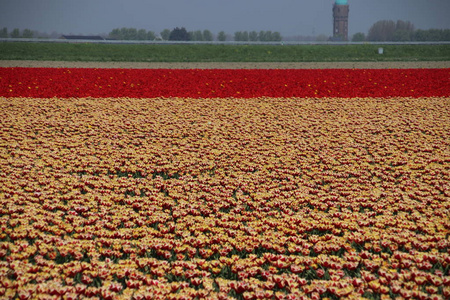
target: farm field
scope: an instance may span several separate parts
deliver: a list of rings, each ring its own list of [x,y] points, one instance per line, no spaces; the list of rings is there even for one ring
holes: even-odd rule
[[[0,68],[0,170],[0,299],[385,299],[449,299],[450,293],[450,69],[318,69],[314,70],[144,69]]]
[[[137,98],[174,97],[206,98],[225,97],[250,98],[263,96],[276,97],[330,97],[334,96],[347,98],[358,97],[391,97],[395,96],[416,97],[445,96],[449,94],[450,69],[345,69],[285,69],[281,70],[249,69],[139,69],[33,68],[3,68],[0,74],[0,95],[19,97],[133,97]]]
[[[351,62],[384,61],[388,62],[403,61],[450,61],[450,45],[446,44],[440,45],[379,45],[375,44],[335,45],[228,45],[189,44],[173,45],[156,44],[140,45],[126,44],[122,45],[118,44],[44,43],[34,43],[0,42],[0,60],[27,60],[48,61],[111,62],[196,62],[342,62]],[[378,54],[378,47],[383,47],[384,51],[382,55]]]

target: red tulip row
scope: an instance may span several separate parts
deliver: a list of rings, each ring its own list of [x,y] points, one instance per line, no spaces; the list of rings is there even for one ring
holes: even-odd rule
[[[37,97],[41,98],[56,97],[70,98],[75,97],[135,97],[142,98],[165,97],[218,98],[228,97],[241,98],[250,98],[266,96],[273,97],[397,97],[450,96],[450,69],[395,69],[381,70],[358,69],[276,70],[249,70],[199,69],[195,70],[151,69],[142,70],[124,69],[68,69],[46,68],[0,68],[0,96],[11,97]]]

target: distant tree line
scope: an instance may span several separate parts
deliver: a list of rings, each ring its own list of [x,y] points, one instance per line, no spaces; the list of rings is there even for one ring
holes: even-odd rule
[[[215,38],[211,31],[205,30],[188,31],[183,27],[177,27],[172,30],[166,29],[160,32],[160,37],[157,37],[155,33],[151,31],[146,32],[143,28],[139,30],[132,28],[120,28],[115,29],[109,34],[109,38],[121,40],[153,40],[158,39],[172,41],[213,41]],[[244,31],[240,31],[234,33],[234,41],[281,41],[282,39],[280,32],[262,31],[258,32],[254,31],[250,32]],[[230,38],[223,30],[217,34],[216,39],[219,41],[225,41]]]
[[[450,29],[435,29],[423,30],[419,29],[415,31],[414,36],[414,40],[417,41],[450,41]]]
[[[253,31],[250,32],[246,31],[239,31],[234,33],[234,41],[259,41],[263,42],[270,41],[280,41],[282,40],[282,36],[279,32],[265,31],[259,31],[261,32]]]
[[[189,32],[183,27],[181,28],[177,27],[171,31],[167,30],[167,29],[162,32],[161,33],[161,37],[163,40],[182,41],[213,41],[213,36],[212,32],[208,30],[204,30],[190,31]]]
[[[263,42],[270,41],[282,41],[284,39],[279,32],[265,31],[236,31],[233,36],[221,31],[217,35],[213,35],[211,31],[207,30],[188,31],[183,27],[177,27],[171,30],[165,29],[157,35],[155,32],[143,29],[129,28],[124,27],[114,29],[108,34],[101,34],[101,36],[112,39],[123,40],[153,40],[196,41],[225,41],[229,40],[240,41],[259,41]],[[426,30],[418,29],[416,30],[411,22],[399,20],[395,22],[391,20],[382,20],[373,24],[370,28],[367,34],[360,32],[353,34],[351,41],[356,42],[371,41],[369,42],[388,41],[404,42],[413,41],[450,41],[450,29],[430,29]],[[50,34],[42,33],[28,29],[21,30],[14,28],[10,33],[7,28],[5,27],[0,29],[0,38],[57,38],[63,35],[56,32]],[[323,34],[315,37],[301,37],[292,40],[307,40],[324,41],[329,38]],[[285,39],[289,40],[289,37]]]
[[[450,29],[436,29],[422,30],[420,29],[416,30],[411,22],[399,20],[397,22],[390,20],[382,20],[373,24],[370,28],[367,36],[363,33],[360,32],[353,35],[352,40],[353,42],[372,41],[376,42],[383,41],[405,42],[412,41],[450,41]]]
[[[210,30],[204,29],[206,30],[187,31],[184,27],[177,27],[171,30],[167,29],[162,30],[159,34],[159,37],[154,31],[142,29],[122,27],[113,29],[109,34],[102,34],[101,36],[111,39],[120,40],[147,40],[151,41],[155,40],[180,41],[211,41],[215,40],[222,41],[230,40],[241,41],[281,41],[282,37],[279,32],[265,31],[255,32],[257,31],[241,31],[235,32],[234,37],[221,30],[215,37]],[[5,27],[0,30],[0,38],[31,38],[35,37],[42,38],[58,38],[63,34],[54,32],[50,35],[27,29],[20,31],[17,27],[10,32],[9,33],[8,28]]]
[[[153,40],[158,39],[170,41],[213,41],[215,38],[211,31],[205,30],[188,31],[183,27],[177,27],[172,30],[166,29],[160,32],[159,38],[153,31],[146,31],[145,29],[127,28],[123,28],[119,28],[113,29],[109,34],[107,38],[121,40]],[[282,37],[279,32],[265,31],[259,31],[261,32],[253,31],[250,32],[246,31],[239,31],[234,33],[234,41],[281,41]],[[216,39],[219,41],[225,41],[230,38],[223,30],[217,34]]]
[[[190,40],[197,41],[213,41],[213,35],[211,31],[207,30],[202,30],[204,31],[198,30],[196,31],[192,31],[188,33],[189,35]]]
[[[33,38],[35,35],[35,33],[29,29],[24,29],[22,32],[17,28],[14,29],[10,32],[9,33],[7,27],[5,27],[0,30],[0,38]]]
[[[112,39],[121,40],[155,40],[156,36],[154,32],[152,31],[148,31],[144,29],[128,28],[124,27],[122,28],[118,28],[114,29],[109,33],[108,38]]]

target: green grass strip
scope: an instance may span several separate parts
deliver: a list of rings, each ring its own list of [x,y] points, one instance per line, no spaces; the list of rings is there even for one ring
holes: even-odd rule
[[[50,43],[0,42],[0,60],[82,61],[111,62],[346,62],[369,61],[450,61],[450,45],[374,45],[370,44],[356,45],[226,45],[204,44],[132,44]],[[378,54],[378,47],[383,47],[384,54]]]

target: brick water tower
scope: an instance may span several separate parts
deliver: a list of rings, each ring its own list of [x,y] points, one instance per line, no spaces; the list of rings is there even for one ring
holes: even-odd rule
[[[348,23],[349,9],[348,0],[336,0],[333,6],[333,40],[342,41],[348,41]]]

